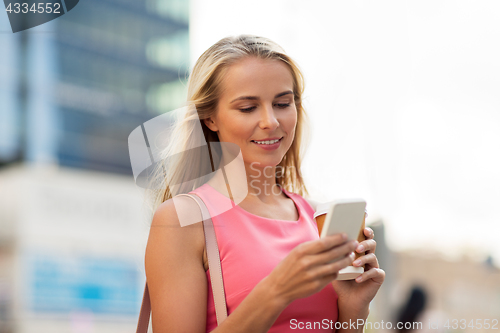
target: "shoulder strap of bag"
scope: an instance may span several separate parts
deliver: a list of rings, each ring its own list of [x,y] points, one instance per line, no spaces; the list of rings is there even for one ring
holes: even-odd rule
[[[218,246],[213,223],[206,205],[200,197],[196,195],[190,196],[195,199],[199,206],[202,213],[203,223],[209,268],[209,270],[216,314],[218,325],[220,325],[227,317],[227,310],[225,294]]]
[[[221,268],[219,253],[217,242],[212,220],[209,212],[202,199],[196,195],[180,194],[177,196],[188,196],[195,200],[199,207],[202,213],[204,231],[211,282],[213,293],[217,322],[219,326],[227,317],[227,309],[223,282]],[[151,308],[150,299],[147,282],[146,281],[144,292],[136,333],[147,333],[150,317]]]

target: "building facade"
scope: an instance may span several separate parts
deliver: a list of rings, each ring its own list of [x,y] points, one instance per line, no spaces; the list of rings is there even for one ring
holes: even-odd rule
[[[0,15],[1,42],[0,67],[0,193],[2,200],[0,212],[0,332],[121,332],[132,329],[136,323],[144,284],[143,258],[148,224],[142,200],[142,193],[134,184],[126,140],[132,130],[151,118],[181,106],[186,97],[186,82],[189,70],[189,2],[177,0],[88,0],[79,2],[74,9],[48,23],[13,35],[10,29],[7,15]]]

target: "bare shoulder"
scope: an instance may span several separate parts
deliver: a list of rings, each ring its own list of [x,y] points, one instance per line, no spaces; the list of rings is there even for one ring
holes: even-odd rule
[[[152,323],[154,332],[183,331],[193,332],[204,331],[206,315],[207,291],[207,281],[202,258],[204,246],[204,235],[198,206],[193,199],[186,197],[178,197],[167,200],[158,207],[153,217],[146,249],[145,260],[146,278],[148,282],[152,311]],[[198,213],[200,218],[198,222],[188,223],[183,219],[186,213],[192,217]]]
[[[156,210],[152,220],[146,251],[146,256],[145,260],[146,268],[146,274],[157,269],[156,264],[171,255],[173,256],[180,255],[181,257],[188,256],[197,256],[203,253],[204,245],[204,236],[202,224],[201,213],[197,204],[193,199],[184,196],[180,196],[168,200],[162,203]]]
[[[192,225],[202,221],[201,212],[197,203],[191,198],[184,196],[177,196],[162,203],[157,209],[153,217],[152,223],[152,227],[164,226],[177,227],[182,227]]]

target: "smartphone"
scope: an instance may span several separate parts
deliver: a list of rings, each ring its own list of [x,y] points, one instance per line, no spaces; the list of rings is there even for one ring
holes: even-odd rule
[[[361,199],[345,199],[341,200],[337,200],[333,201],[325,218],[325,222],[322,229],[321,238],[338,233],[346,233],[348,236],[348,240],[357,240],[365,215],[366,202]]]

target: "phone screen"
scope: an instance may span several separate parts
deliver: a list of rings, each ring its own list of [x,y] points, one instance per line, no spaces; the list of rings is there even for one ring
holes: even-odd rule
[[[328,235],[345,232],[350,240],[352,239],[357,240],[365,215],[366,202],[364,200],[356,199],[351,199],[349,200],[338,200],[333,202],[326,216],[324,225],[322,230],[321,237],[325,237]]]

